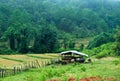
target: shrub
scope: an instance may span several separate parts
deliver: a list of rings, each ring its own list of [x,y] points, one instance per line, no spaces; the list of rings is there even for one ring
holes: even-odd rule
[[[99,34],[99,35],[95,37],[93,41],[89,42],[89,45],[87,47],[88,49],[92,49],[92,48],[101,46],[101,45],[106,43],[116,41],[113,39],[113,35],[108,33],[103,33]]]
[[[86,49],[82,51],[90,56],[92,56],[96,55],[94,56],[99,58],[100,57],[101,58],[105,56],[109,56],[107,55],[112,56],[116,55],[114,53],[114,48],[113,50],[115,43],[111,42],[111,43],[104,44],[98,47],[91,49]]]
[[[20,52],[9,49],[0,49],[0,54],[10,54],[8,55],[13,54],[18,54]]]
[[[87,68],[83,67],[80,69],[84,72],[87,70],[85,69]]]
[[[103,51],[96,55],[95,57],[99,59],[105,57],[106,57],[108,52],[105,50],[103,50]]]
[[[112,62],[116,65],[118,65],[120,62],[120,60],[115,60]]]

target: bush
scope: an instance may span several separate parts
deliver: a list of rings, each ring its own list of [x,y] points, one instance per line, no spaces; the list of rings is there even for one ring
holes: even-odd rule
[[[112,34],[106,33],[103,33],[99,34],[99,35],[95,37],[93,41],[89,42],[89,46],[88,44],[87,48],[90,49],[101,46],[101,45],[106,43],[113,42],[115,41]]]
[[[80,69],[84,72],[87,70],[85,69],[87,68],[83,67]]]
[[[0,49],[0,54],[18,54],[19,52],[18,51],[14,51],[10,49]]]
[[[103,51],[96,55],[95,57],[99,59],[107,56],[108,52],[105,50],[103,50]]]
[[[82,51],[90,56],[94,56],[95,54],[95,57],[99,58],[100,57],[101,58],[107,56],[115,56],[114,52],[114,48],[113,50],[115,44],[113,42],[105,44],[104,44],[98,47],[91,49],[86,49]]]
[[[118,65],[120,62],[120,60],[115,60],[112,62],[116,65]]]

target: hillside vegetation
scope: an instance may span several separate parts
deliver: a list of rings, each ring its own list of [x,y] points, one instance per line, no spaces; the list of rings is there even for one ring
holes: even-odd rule
[[[120,2],[116,0],[83,0],[53,0],[1,0],[0,3],[0,53],[3,54],[8,54],[15,53],[13,54],[20,53],[44,53],[59,52],[64,50],[75,49],[79,50],[83,49],[84,45],[82,44],[76,45],[76,41],[80,38],[92,37],[100,34],[103,32],[109,32],[113,31],[116,27],[120,25],[120,19],[119,21],[120,16],[120,12],[119,8],[120,6]],[[99,42],[103,42],[105,43],[113,41],[110,37],[109,41],[104,40],[100,39],[98,39],[103,41],[97,41]],[[103,43],[99,43],[101,44],[99,45],[94,46],[94,44],[89,44],[88,48],[99,46]]]

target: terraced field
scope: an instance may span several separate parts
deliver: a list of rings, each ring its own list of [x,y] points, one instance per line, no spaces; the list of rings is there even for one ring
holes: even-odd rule
[[[15,66],[13,65],[21,64],[25,62],[33,61],[38,60],[39,62],[53,59],[57,59],[58,57],[58,55],[56,54],[29,54],[25,55],[0,55],[0,62],[1,68],[3,66],[8,67]]]

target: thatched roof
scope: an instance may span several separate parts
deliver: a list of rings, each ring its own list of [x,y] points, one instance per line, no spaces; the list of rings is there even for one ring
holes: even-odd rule
[[[69,51],[65,51],[60,53],[60,55],[69,54],[75,54],[83,56],[87,56],[88,58],[88,55],[84,53],[79,52],[75,50],[71,50]]]

